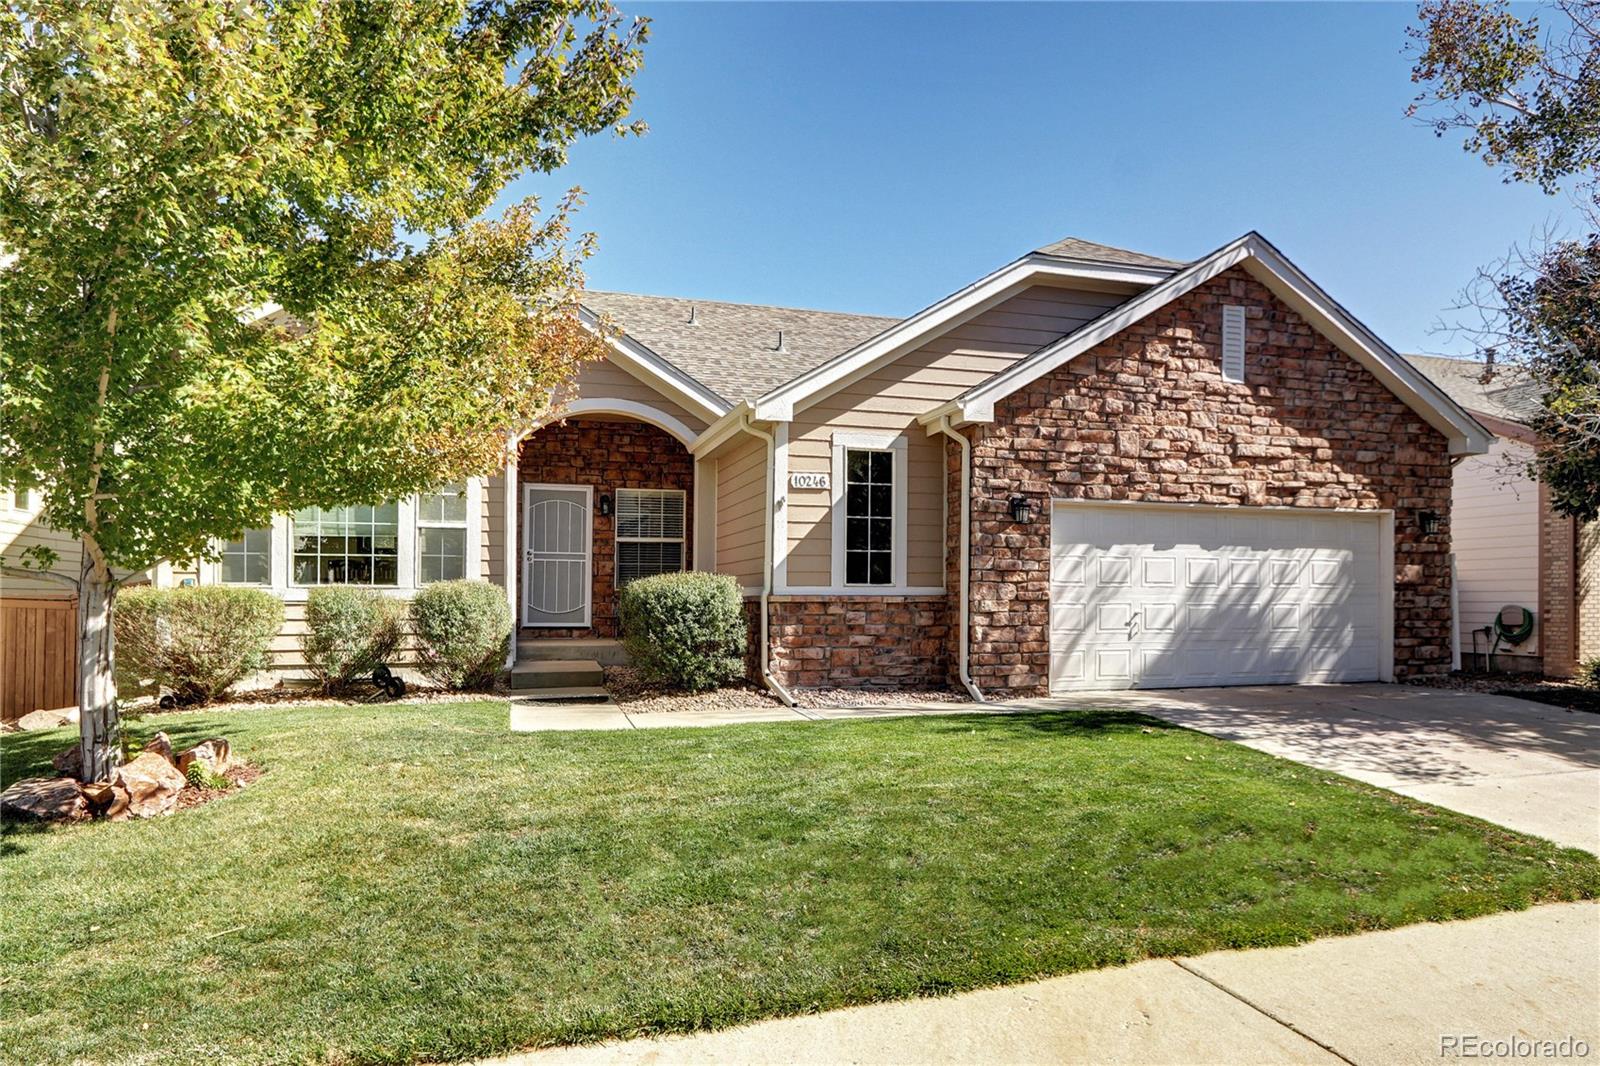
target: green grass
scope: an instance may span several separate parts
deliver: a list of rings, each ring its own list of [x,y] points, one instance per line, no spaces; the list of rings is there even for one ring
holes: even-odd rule
[[[0,1060],[397,1061],[462,1058],[534,1045],[722,1025],[768,1016],[1006,982],[1163,955],[1270,944],[1597,895],[1600,865],[1591,857],[1126,712],[980,716],[608,733],[509,735],[504,703],[479,704],[198,712],[144,720],[135,731],[169,730],[177,748],[218,733],[267,773],[246,791],[166,819],[37,831],[13,827],[0,840]],[[6,735],[3,779],[41,770],[70,733]]]

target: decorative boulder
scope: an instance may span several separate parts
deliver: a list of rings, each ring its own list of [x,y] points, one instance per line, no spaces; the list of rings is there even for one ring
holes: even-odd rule
[[[61,774],[76,779],[82,779],[82,752],[79,744],[74,744],[55,755],[52,759],[52,766]]]
[[[0,794],[0,816],[49,821],[69,821],[87,819],[91,814],[77,782],[69,778],[60,777],[44,778],[27,778],[17,782]]]
[[[158,732],[144,745],[143,753],[156,753],[174,765],[177,765],[170,739],[165,732]]]
[[[117,819],[123,816],[129,804],[130,797],[126,790],[105,782],[82,784],[81,790],[90,810],[94,815]]]
[[[129,798],[126,810],[114,817],[134,817],[147,818],[170,813],[175,807],[180,793],[187,783],[184,775],[162,754],[147,747],[138,757],[117,769],[110,784],[125,791]]]
[[[210,738],[181,753],[177,758],[177,769],[186,775],[191,765],[197,762],[203,765],[213,774],[221,774],[232,764],[230,743],[224,738]]]
[[[16,726],[22,730],[51,729],[70,724],[76,724],[79,720],[79,710],[76,706],[34,711],[17,719]]]

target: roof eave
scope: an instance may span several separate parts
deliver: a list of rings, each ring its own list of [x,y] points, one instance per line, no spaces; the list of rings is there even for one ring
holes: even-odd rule
[[[1477,420],[1315,284],[1259,233],[1251,231],[1195,262],[1049,346],[979,384],[923,418],[949,414],[953,423],[993,422],[996,402],[1133,324],[1159,308],[1231,268],[1243,264],[1270,289],[1343,350],[1355,355],[1385,385],[1448,439],[1450,455],[1482,454],[1493,438]]]

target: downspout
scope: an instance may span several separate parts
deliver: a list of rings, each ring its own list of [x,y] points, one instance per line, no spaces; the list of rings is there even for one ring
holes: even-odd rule
[[[971,444],[970,439],[952,430],[949,413],[940,416],[938,424],[939,432],[959,443],[961,459],[960,480],[959,588],[958,655],[958,677],[973,702],[983,703],[987,701],[971,677],[969,670],[970,621],[969,617],[971,501]]]
[[[796,707],[796,701],[792,695],[770,672],[769,657],[769,602],[773,584],[774,538],[776,534],[778,516],[774,513],[775,487],[774,483],[776,442],[772,434],[755,428],[751,412],[747,411],[740,416],[739,428],[763,441],[766,449],[765,478],[766,508],[767,519],[764,537],[763,582],[760,600],[760,672],[763,683],[787,707]]]

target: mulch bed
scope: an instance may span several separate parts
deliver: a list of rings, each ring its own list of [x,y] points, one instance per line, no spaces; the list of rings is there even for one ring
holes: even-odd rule
[[[191,783],[179,793],[175,810],[180,811],[200,806],[211,801],[229,796],[253,783],[262,776],[263,772],[260,768],[244,764],[237,764],[228,768],[222,775],[230,784],[230,788],[204,788]]]

